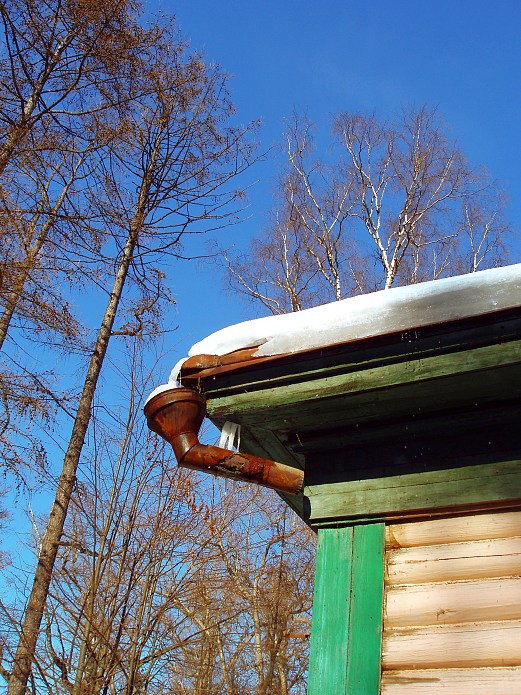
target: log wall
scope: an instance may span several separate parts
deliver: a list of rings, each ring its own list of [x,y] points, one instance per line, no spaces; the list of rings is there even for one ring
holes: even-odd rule
[[[381,695],[430,695],[436,693],[449,693],[453,695],[500,695],[521,693],[521,511],[504,513],[480,514],[445,519],[389,525],[386,530],[386,564]]]

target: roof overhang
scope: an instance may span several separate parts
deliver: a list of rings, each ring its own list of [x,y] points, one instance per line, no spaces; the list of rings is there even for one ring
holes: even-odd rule
[[[521,406],[521,306],[484,313],[292,353],[258,357],[251,347],[221,356],[196,355],[183,364],[180,376],[183,385],[197,388],[205,396],[207,415],[219,428],[228,420],[242,425],[241,444],[246,452],[305,469],[305,490],[301,498],[289,497],[288,502],[312,524],[335,523],[338,519],[389,518],[436,513],[456,507],[498,504],[507,505],[521,497],[521,491],[515,484],[521,451],[517,433]],[[496,479],[497,490],[474,490],[475,467]],[[411,494],[411,485],[430,482],[430,493],[425,498]],[[511,461],[516,474],[499,474],[494,466]],[[446,472],[456,470],[461,480],[457,494],[450,495],[453,476]],[[409,489],[400,502],[401,485]]]

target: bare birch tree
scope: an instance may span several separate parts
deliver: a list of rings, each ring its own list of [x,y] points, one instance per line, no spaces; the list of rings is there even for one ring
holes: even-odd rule
[[[500,189],[482,170],[471,167],[458,146],[450,140],[436,112],[425,107],[417,111],[406,112],[394,122],[382,122],[371,116],[343,113],[333,119],[334,154],[325,160],[315,156],[311,124],[296,116],[291,123],[286,134],[287,164],[281,182],[272,222],[263,236],[253,242],[251,253],[242,261],[232,258],[228,264],[233,286],[275,313],[298,310],[321,302],[338,300],[354,294],[486,268],[505,260],[509,228],[505,220],[505,199]]]

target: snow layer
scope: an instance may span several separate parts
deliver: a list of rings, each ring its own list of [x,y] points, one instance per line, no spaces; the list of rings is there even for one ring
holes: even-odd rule
[[[172,370],[170,374],[168,382],[157,387],[153,390],[146,400],[145,404],[158,394],[171,389],[176,388],[180,386],[178,379],[180,371],[182,365],[187,358],[186,356],[178,361]]]
[[[192,347],[188,355],[209,354],[222,355],[243,348],[257,347],[256,355],[264,356],[288,353],[374,336],[486,313],[521,305],[521,264],[517,264],[454,277],[365,294],[290,314],[270,316],[241,323],[225,328],[212,334]]]
[[[194,345],[189,352],[189,356],[204,354],[223,355],[240,349],[258,347],[254,355],[265,356],[289,353],[370,337],[497,311],[521,305],[521,264],[509,266],[361,295],[290,314],[270,316],[236,324],[217,331]],[[168,383],[155,389],[149,398],[164,390],[175,387],[183,359],[173,369]]]

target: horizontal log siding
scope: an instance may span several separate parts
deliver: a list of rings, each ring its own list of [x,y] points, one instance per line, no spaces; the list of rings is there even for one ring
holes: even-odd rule
[[[521,672],[519,668],[499,667],[498,668],[448,669],[388,671],[384,673],[382,680],[382,692],[386,695],[515,695],[521,692]]]
[[[446,692],[455,695],[521,693],[521,512],[504,512],[389,525],[386,530],[386,568],[381,695],[427,695]]]
[[[489,579],[516,576],[521,566],[521,535],[520,537],[466,542],[389,550],[387,556],[387,570],[389,582],[393,585],[465,580]]]

